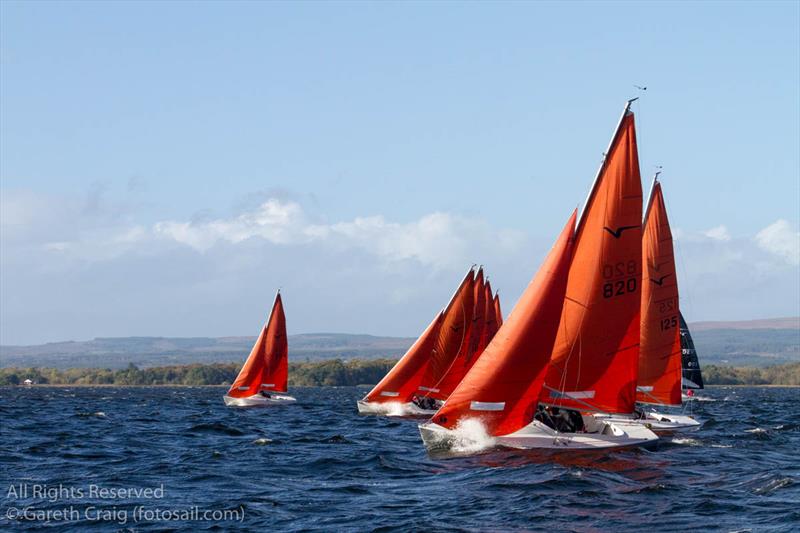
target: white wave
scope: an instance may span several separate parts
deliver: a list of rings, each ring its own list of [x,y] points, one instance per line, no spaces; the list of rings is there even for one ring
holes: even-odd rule
[[[788,476],[784,478],[774,479],[769,482],[763,486],[755,489],[754,492],[759,494],[763,494],[771,492],[793,484],[794,480]]]
[[[691,438],[683,437],[673,437],[671,440],[672,443],[676,444],[692,446],[702,446],[702,444],[699,440]]]
[[[709,397],[703,396],[694,396],[693,399],[697,401],[709,402],[713,402],[717,401],[717,399]],[[727,397],[722,401],[728,401],[729,397]]]
[[[411,413],[406,407],[406,404],[399,402],[387,402],[383,403],[370,403],[370,409],[373,414],[394,417],[402,417]]]
[[[734,447],[732,445],[716,444],[712,444],[711,447],[714,448],[730,448]]]
[[[767,433],[767,430],[759,427],[757,427],[757,428],[745,430],[745,432],[752,433],[756,434]]]
[[[467,418],[459,421],[457,425],[451,432],[452,443],[451,450],[457,453],[476,453],[494,447],[497,442],[488,432],[485,426],[479,419],[473,418]]]
[[[100,411],[93,413],[93,416],[104,418],[106,417],[106,414],[104,412]]]
[[[266,445],[272,442],[272,440],[267,438],[259,438],[252,442],[257,445]]]

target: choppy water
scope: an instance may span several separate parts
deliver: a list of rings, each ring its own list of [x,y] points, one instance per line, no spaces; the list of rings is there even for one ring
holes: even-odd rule
[[[295,389],[298,404],[274,409],[233,410],[223,407],[221,388],[0,388],[1,451],[0,489],[3,493],[0,529],[99,530],[227,530],[239,526],[252,530],[467,530],[682,531],[691,529],[730,531],[800,531],[800,389],[711,389],[701,393],[711,401],[694,401],[694,414],[706,422],[701,430],[688,436],[667,438],[656,449],[555,457],[516,451],[494,451],[473,457],[436,460],[425,455],[414,421],[357,416],[354,401],[366,392],[357,388]],[[162,487],[165,494],[102,499],[91,487],[134,489]],[[219,521],[215,515],[204,515],[209,521],[183,520],[180,513],[195,507],[199,512],[232,510],[244,514]],[[52,497],[35,497],[30,493],[45,484]],[[49,523],[40,519],[45,511],[52,512]],[[67,519],[52,518],[61,509]],[[17,516],[27,507],[27,518]]]

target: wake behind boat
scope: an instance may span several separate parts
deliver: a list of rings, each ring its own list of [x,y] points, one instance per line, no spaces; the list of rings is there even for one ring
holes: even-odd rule
[[[227,407],[263,407],[288,404],[297,401],[292,397],[286,394],[288,381],[288,344],[286,332],[286,321],[280,291],[276,295],[271,313],[243,367],[223,399]]]

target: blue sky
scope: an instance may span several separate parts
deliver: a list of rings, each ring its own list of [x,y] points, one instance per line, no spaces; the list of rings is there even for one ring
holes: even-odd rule
[[[124,335],[252,335],[263,320],[274,289],[283,285],[291,332],[336,331],[415,336],[445,302],[469,264],[484,262],[509,311],[572,209],[584,199],[625,100],[635,95],[642,174],[664,165],[664,189],[678,246],[683,301],[689,320],[757,318],[800,314],[800,93],[800,9],[796,2],[689,3],[97,3],[1,2],[0,7],[0,223],[0,341],[5,344]]]

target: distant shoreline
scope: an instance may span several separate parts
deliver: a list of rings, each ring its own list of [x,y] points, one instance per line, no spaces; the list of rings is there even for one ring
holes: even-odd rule
[[[37,367],[25,368],[0,368],[0,386],[118,386],[211,386],[226,387],[235,381],[241,367],[241,363],[212,363],[139,368],[132,364],[123,369],[91,368],[78,368],[62,369]],[[354,359],[345,361],[337,359],[317,362],[293,362],[289,364],[289,388],[308,386],[356,386],[379,382],[396,363],[395,359],[364,360]],[[706,386],[800,386],[800,363],[789,363],[764,368],[705,365],[701,368]],[[33,385],[25,385],[26,380],[32,381]]]

